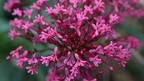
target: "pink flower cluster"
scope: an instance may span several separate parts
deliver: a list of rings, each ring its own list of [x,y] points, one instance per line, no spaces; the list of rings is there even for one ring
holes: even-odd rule
[[[3,9],[9,12],[12,12],[10,11],[17,7],[20,7],[20,0],[7,0],[7,3],[6,1],[3,8],[5,8]]]
[[[122,23],[123,19],[129,16],[133,16],[134,17],[139,18],[144,15],[143,10],[138,9],[139,5],[140,5],[138,0],[56,0],[53,8],[46,3],[50,2],[46,0],[36,0],[30,7],[26,9],[22,8],[13,8],[8,4],[20,3],[20,0],[9,0],[4,4],[4,9],[8,11],[12,11],[12,15],[15,16],[14,20],[11,20],[9,24],[10,24],[12,28],[9,33],[9,37],[13,40],[17,36],[25,39],[33,43],[34,47],[38,44],[44,45],[48,43],[55,45],[54,49],[52,54],[40,55],[40,50],[24,50],[21,45],[16,49],[10,52],[10,56],[7,57],[7,60],[12,58],[16,58],[16,64],[22,68],[26,67],[29,73],[34,74],[34,73],[38,74],[37,67],[42,64],[48,67],[48,66],[52,67],[48,70],[48,74],[45,81],[81,81],[79,80],[88,81],[97,81],[96,76],[103,73],[103,71],[98,71],[97,69],[102,63],[107,65],[110,71],[113,71],[113,67],[107,62],[110,58],[117,62],[120,66],[124,67],[128,59],[129,61],[130,54],[129,49],[133,48],[138,49],[140,45],[139,41],[133,37],[123,38],[118,37],[113,27],[117,24]],[[46,51],[50,49],[46,49],[42,51]],[[45,12],[45,15],[40,12]],[[137,13],[141,11],[141,14]],[[36,14],[34,17],[34,12]],[[27,64],[28,66],[24,65]]]

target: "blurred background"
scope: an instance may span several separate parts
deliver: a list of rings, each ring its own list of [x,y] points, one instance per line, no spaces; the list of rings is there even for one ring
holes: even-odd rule
[[[10,51],[16,48],[17,48],[17,46],[21,45],[25,48],[27,49],[31,49],[31,44],[28,42],[20,38],[17,38],[13,41],[12,42],[8,36],[8,34],[10,27],[8,23],[12,19],[14,18],[7,12],[3,10],[3,8],[4,2],[7,0],[0,0],[0,38],[0,81],[45,81],[45,77],[47,73],[47,68],[43,66],[38,67],[37,69],[39,73],[38,75],[29,75],[25,69],[21,69],[15,65],[14,60],[8,61],[5,60],[6,56],[8,56]],[[126,34],[131,35],[137,38],[141,41],[141,49],[140,49],[137,51],[132,50],[132,56],[128,62],[125,68],[122,68],[117,65],[118,64],[112,63],[115,69],[114,72],[110,73],[107,69],[104,68],[105,72],[104,75],[100,75],[100,76],[102,79],[102,81],[144,81],[144,16],[142,19],[136,20],[132,18],[130,18],[126,19],[124,24],[120,25],[118,30],[122,32],[124,32],[124,36]],[[141,1],[141,6],[144,10],[144,1],[142,0]],[[50,4],[52,5],[51,2]],[[51,1],[53,0],[49,0]]]

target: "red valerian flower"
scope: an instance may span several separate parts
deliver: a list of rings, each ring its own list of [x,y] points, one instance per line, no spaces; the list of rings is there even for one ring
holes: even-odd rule
[[[46,81],[72,81],[70,80],[77,81],[97,81],[96,76],[103,73],[103,71],[97,71],[97,69],[101,64],[105,64],[110,71],[112,71],[115,69],[108,62],[109,59],[113,59],[116,62],[122,67],[125,67],[126,62],[129,60],[130,54],[130,48],[137,49],[141,46],[139,40],[131,36],[127,37],[117,37],[117,33],[113,27],[117,24],[121,24],[125,18],[129,16],[137,18],[144,16],[144,11],[139,8],[139,0],[55,0],[53,8],[48,4],[49,0],[37,0],[28,8],[21,4],[23,2],[19,0],[9,0],[4,4],[4,9],[10,12],[12,11],[12,14],[15,18],[9,22],[11,29],[9,33],[9,36],[13,41],[15,37],[20,37],[25,39],[29,41],[33,44],[34,50],[24,50],[21,45],[16,49],[10,52],[10,56],[6,58],[8,60],[14,58],[16,59],[16,64],[22,68],[26,68],[31,75],[35,73],[38,74],[38,71],[35,69],[40,65],[44,65],[51,68],[48,70],[48,74],[46,77]],[[36,48],[37,44],[42,44],[43,48],[39,50]],[[47,51],[52,49],[54,51],[51,53],[47,53]],[[19,7],[15,7],[16,4],[20,5]],[[49,45],[55,45],[53,47]]]

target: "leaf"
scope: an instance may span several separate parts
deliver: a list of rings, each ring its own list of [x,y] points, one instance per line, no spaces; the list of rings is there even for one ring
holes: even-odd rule
[[[142,33],[137,29],[131,25],[126,23],[125,22],[122,26],[123,29],[129,34],[137,38],[143,43],[144,43],[144,34]]]

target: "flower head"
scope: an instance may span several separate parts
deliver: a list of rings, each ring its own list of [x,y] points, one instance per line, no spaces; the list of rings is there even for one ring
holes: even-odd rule
[[[26,68],[28,71],[28,73],[31,73],[32,76],[34,73],[38,74],[37,70],[36,69],[36,65],[32,66],[27,66]]]
[[[69,81],[74,80],[82,81],[80,80],[87,81],[97,81],[97,79],[91,75],[103,74],[103,71],[97,71],[97,69],[101,63],[105,64],[110,71],[113,71],[114,69],[107,61],[111,59],[119,64],[120,66],[125,67],[125,65],[130,56],[130,48],[138,49],[140,45],[139,41],[133,37],[123,38],[125,37],[118,37],[116,33],[117,33],[113,27],[117,24],[121,24],[124,19],[129,16],[139,18],[144,16],[143,10],[138,9],[139,5],[139,1],[137,0],[78,0],[58,0],[54,2],[54,6],[52,7],[48,4],[49,0],[37,0],[28,8],[23,5],[20,7],[15,7],[13,5],[23,3],[19,0],[9,0],[4,4],[4,9],[8,11],[13,11],[12,15],[16,17],[9,23],[12,28],[9,33],[9,37],[13,40],[17,36],[27,40],[33,44],[34,49],[26,51],[27,50],[22,50],[22,46],[18,47],[17,49],[10,52],[10,56],[7,57],[7,60],[14,58],[16,59],[16,64],[22,68],[25,66],[29,73],[34,74],[34,73],[38,74],[38,71],[35,69],[40,65],[45,65],[46,67],[51,66],[46,77],[46,81]],[[40,49],[37,49],[37,44],[44,46]],[[46,51],[52,50],[51,53]],[[26,0],[21,0],[24,1]]]

